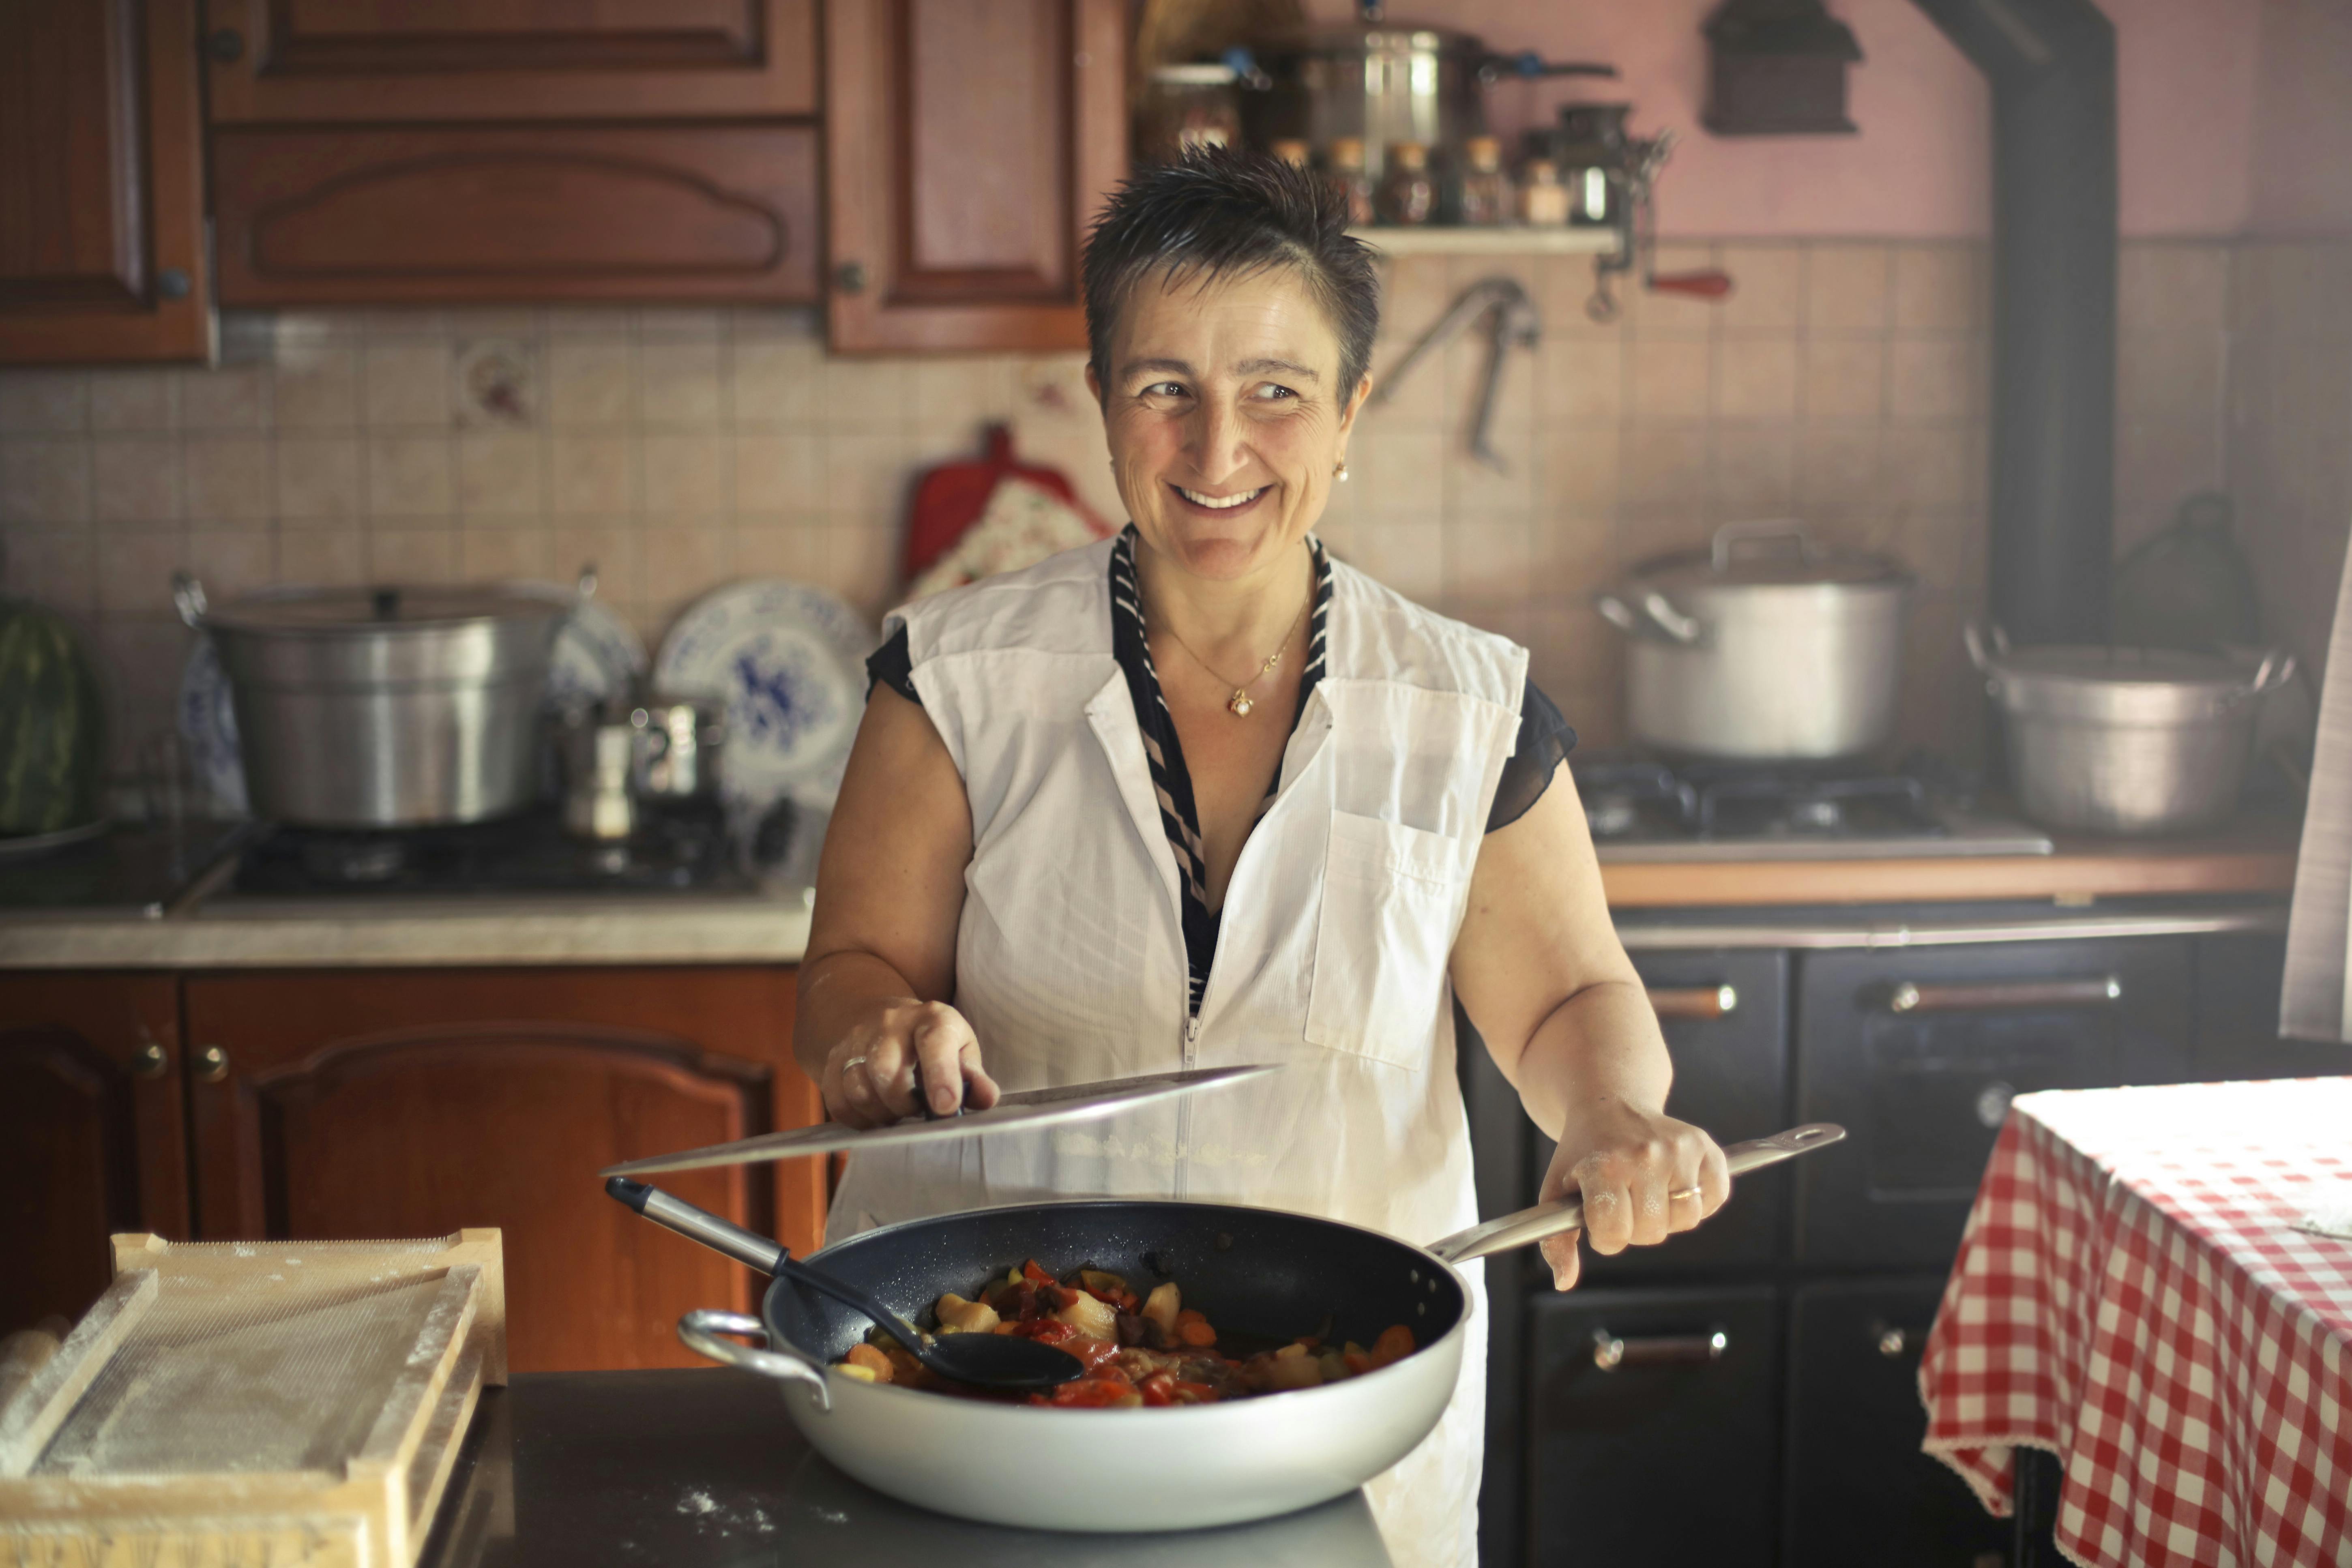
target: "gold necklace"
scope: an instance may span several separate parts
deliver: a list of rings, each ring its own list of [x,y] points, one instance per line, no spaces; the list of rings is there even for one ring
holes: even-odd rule
[[[1276,649],[1247,681],[1235,685],[1225,704],[1226,710],[1238,718],[1246,718],[1255,706],[1246,689],[1274,671],[1314,599],[1311,590],[1309,596],[1283,635]],[[1220,681],[1231,684],[1190,646],[1171,624],[1162,624],[1183,650],[1205,671]]]

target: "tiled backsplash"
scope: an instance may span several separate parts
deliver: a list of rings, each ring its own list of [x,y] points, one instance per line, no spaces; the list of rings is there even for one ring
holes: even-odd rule
[[[695,595],[732,577],[777,574],[826,585],[874,616],[893,601],[906,495],[921,468],[975,452],[984,423],[1011,420],[1025,452],[1062,464],[1100,507],[1112,506],[1097,418],[1082,387],[1080,356],[847,360],[825,356],[808,312],[543,310],[290,314],[233,319],[222,369],[0,373],[0,504],[7,589],[58,605],[87,631],[117,696],[120,756],[166,727],[188,637],[169,609],[170,574],[193,568],[217,598],[264,584],[569,575],[586,561],[650,644]],[[1660,268],[1721,264],[1739,285],[1722,304],[1636,295],[1612,326],[1588,321],[1589,258],[1417,258],[1394,264],[1380,366],[1391,363],[1465,284],[1498,270],[1520,277],[1543,308],[1542,347],[1510,355],[1493,443],[1510,465],[1498,474],[1467,457],[1465,429],[1486,351],[1483,332],[1459,342],[1365,416],[1323,532],[1334,548],[1402,591],[1528,643],[1538,679],[1592,742],[1620,739],[1620,650],[1588,596],[1625,564],[1742,517],[1799,515],[1824,538],[1895,553],[1921,578],[1907,644],[1902,741],[1969,752],[1979,732],[1977,691],[1958,652],[1959,622],[1980,606],[1984,572],[1986,309],[1982,247],[1965,244],[1730,243],[1665,247]],[[2256,446],[2224,433],[2233,279],[2248,254],[2219,244],[2137,243],[2125,250],[2117,547],[2160,525],[2181,494],[2242,470]],[[517,417],[471,413],[465,378],[486,346],[517,356],[530,370]],[[2339,483],[2332,513],[2296,511],[2341,556],[2346,505]],[[2294,572],[2263,584],[2301,606]],[[2249,510],[2272,504],[2268,489],[2241,486]]]

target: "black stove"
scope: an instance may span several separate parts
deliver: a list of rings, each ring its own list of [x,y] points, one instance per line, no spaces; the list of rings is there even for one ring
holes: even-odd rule
[[[1721,859],[2047,854],[2053,844],[2034,828],[1979,808],[1970,779],[1928,757],[1916,757],[1886,771],[1853,764],[1671,763],[1643,756],[1605,755],[1574,762],[1572,771],[1601,859]]]
[[[751,855],[729,834],[723,812],[715,805],[650,812],[629,839],[606,844],[584,841],[567,835],[551,808],[471,825],[384,830],[327,830],[277,826],[245,852],[228,888],[236,894],[264,897],[574,893],[750,892],[758,883]]]

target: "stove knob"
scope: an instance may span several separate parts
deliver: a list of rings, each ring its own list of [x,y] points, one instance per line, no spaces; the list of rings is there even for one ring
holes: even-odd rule
[[[1981,1125],[1990,1130],[1997,1130],[2004,1123],[2010,1104],[2017,1091],[2008,1083],[1997,1080],[1982,1089],[1975,1102],[1975,1112]]]

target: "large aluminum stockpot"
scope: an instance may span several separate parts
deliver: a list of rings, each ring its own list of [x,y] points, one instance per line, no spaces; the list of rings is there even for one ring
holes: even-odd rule
[[[256,815],[281,823],[320,827],[379,828],[475,822],[527,806],[538,788],[539,718],[553,641],[572,604],[563,595],[522,585],[387,586],[275,590],[212,609],[200,584],[183,574],[173,592],[184,620],[211,638],[229,679],[248,798]]]
[[[1968,649],[2004,717],[2011,781],[2025,816],[2049,828],[2115,835],[2162,835],[2208,826],[2231,814],[2238,802],[2261,697],[2292,678],[2295,660],[2283,649],[2271,649],[2257,663],[2168,649],[2081,645],[2011,647],[1997,627],[1989,639],[1972,625],[1963,632]]]
[[[1658,557],[1636,566],[1626,585],[1596,597],[1599,613],[1628,635],[1627,718],[1632,735],[1645,745],[1692,757],[1748,762],[1825,760],[1860,754],[1885,742],[1894,727],[1906,600],[1913,580],[1898,564],[1880,557],[1817,546],[1796,521],[1777,521],[1729,523],[1717,531],[1708,549]]]

